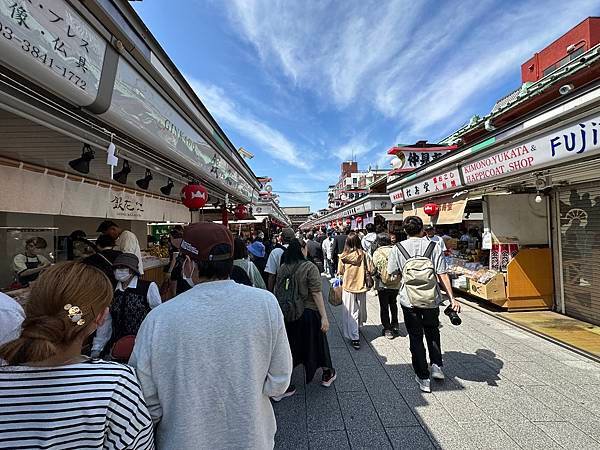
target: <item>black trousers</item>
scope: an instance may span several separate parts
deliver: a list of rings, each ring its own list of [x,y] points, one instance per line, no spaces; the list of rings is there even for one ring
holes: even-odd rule
[[[418,377],[422,379],[427,379],[430,375],[426,352],[423,340],[423,334],[427,342],[430,362],[441,367],[443,365],[441,347],[439,327],[439,307],[429,309],[421,308],[407,308],[402,306],[405,324],[409,337],[413,368]]]
[[[397,303],[398,289],[382,289],[377,291],[380,307],[380,318],[384,330],[390,330],[398,327],[398,307]]]

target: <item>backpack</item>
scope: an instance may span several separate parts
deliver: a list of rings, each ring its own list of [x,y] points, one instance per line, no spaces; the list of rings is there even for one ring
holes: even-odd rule
[[[376,269],[376,274],[384,285],[391,285],[397,282],[399,277],[396,275],[391,275],[387,270],[389,257],[389,253],[391,250],[391,248],[386,248],[382,247],[377,249],[373,256],[373,263]]]
[[[410,302],[414,307],[423,308],[434,308],[436,303],[438,288],[437,278],[434,264],[431,258],[437,242],[431,241],[428,246],[423,256],[417,255],[411,256],[401,243],[397,244],[399,250],[406,260],[402,272],[403,285],[405,286],[407,295]]]
[[[282,264],[278,270],[274,292],[282,311],[285,322],[292,322],[298,320],[302,315],[304,311],[304,304],[303,300],[300,296],[298,283],[295,276],[298,268],[305,263],[301,262],[294,265]]]

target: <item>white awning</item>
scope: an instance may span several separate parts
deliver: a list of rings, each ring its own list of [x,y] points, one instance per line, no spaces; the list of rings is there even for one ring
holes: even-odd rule
[[[391,212],[384,212],[376,213],[376,215],[378,215],[384,218],[387,222],[394,221],[402,221],[403,219],[403,214],[394,214],[394,213],[390,211]]]

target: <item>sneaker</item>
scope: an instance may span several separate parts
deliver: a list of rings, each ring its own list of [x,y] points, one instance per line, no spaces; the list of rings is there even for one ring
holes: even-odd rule
[[[417,376],[414,377],[417,382],[421,391],[424,392],[429,393],[431,392],[430,381],[429,379],[421,379]]]
[[[278,402],[287,397],[289,397],[295,394],[296,390],[294,385],[290,385],[286,391],[286,392],[279,396],[270,397],[273,401]]]
[[[351,343],[352,347],[357,350],[361,349],[360,348],[360,340],[352,340]]]
[[[335,380],[336,380],[337,376],[335,369],[324,369],[323,372],[322,378],[321,385],[325,387],[330,387]]]
[[[441,367],[436,364],[432,364],[431,367],[431,377],[436,380],[444,380],[445,376],[443,372]]]
[[[387,339],[391,340],[395,338],[394,334],[392,330],[386,330],[384,331],[384,335]]]

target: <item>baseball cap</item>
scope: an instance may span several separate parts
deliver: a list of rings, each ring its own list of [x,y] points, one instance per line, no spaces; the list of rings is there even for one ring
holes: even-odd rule
[[[295,238],[295,233],[292,228],[287,227],[282,229],[281,234],[282,241],[287,242],[291,242],[291,240]]]
[[[233,236],[226,226],[219,224],[203,222],[192,224],[184,228],[183,235],[183,240],[181,244],[181,251],[184,255],[188,255],[192,259],[198,261],[223,261],[233,258],[234,242]],[[214,255],[212,253],[213,249],[219,245],[228,245],[230,249],[229,253]]]

